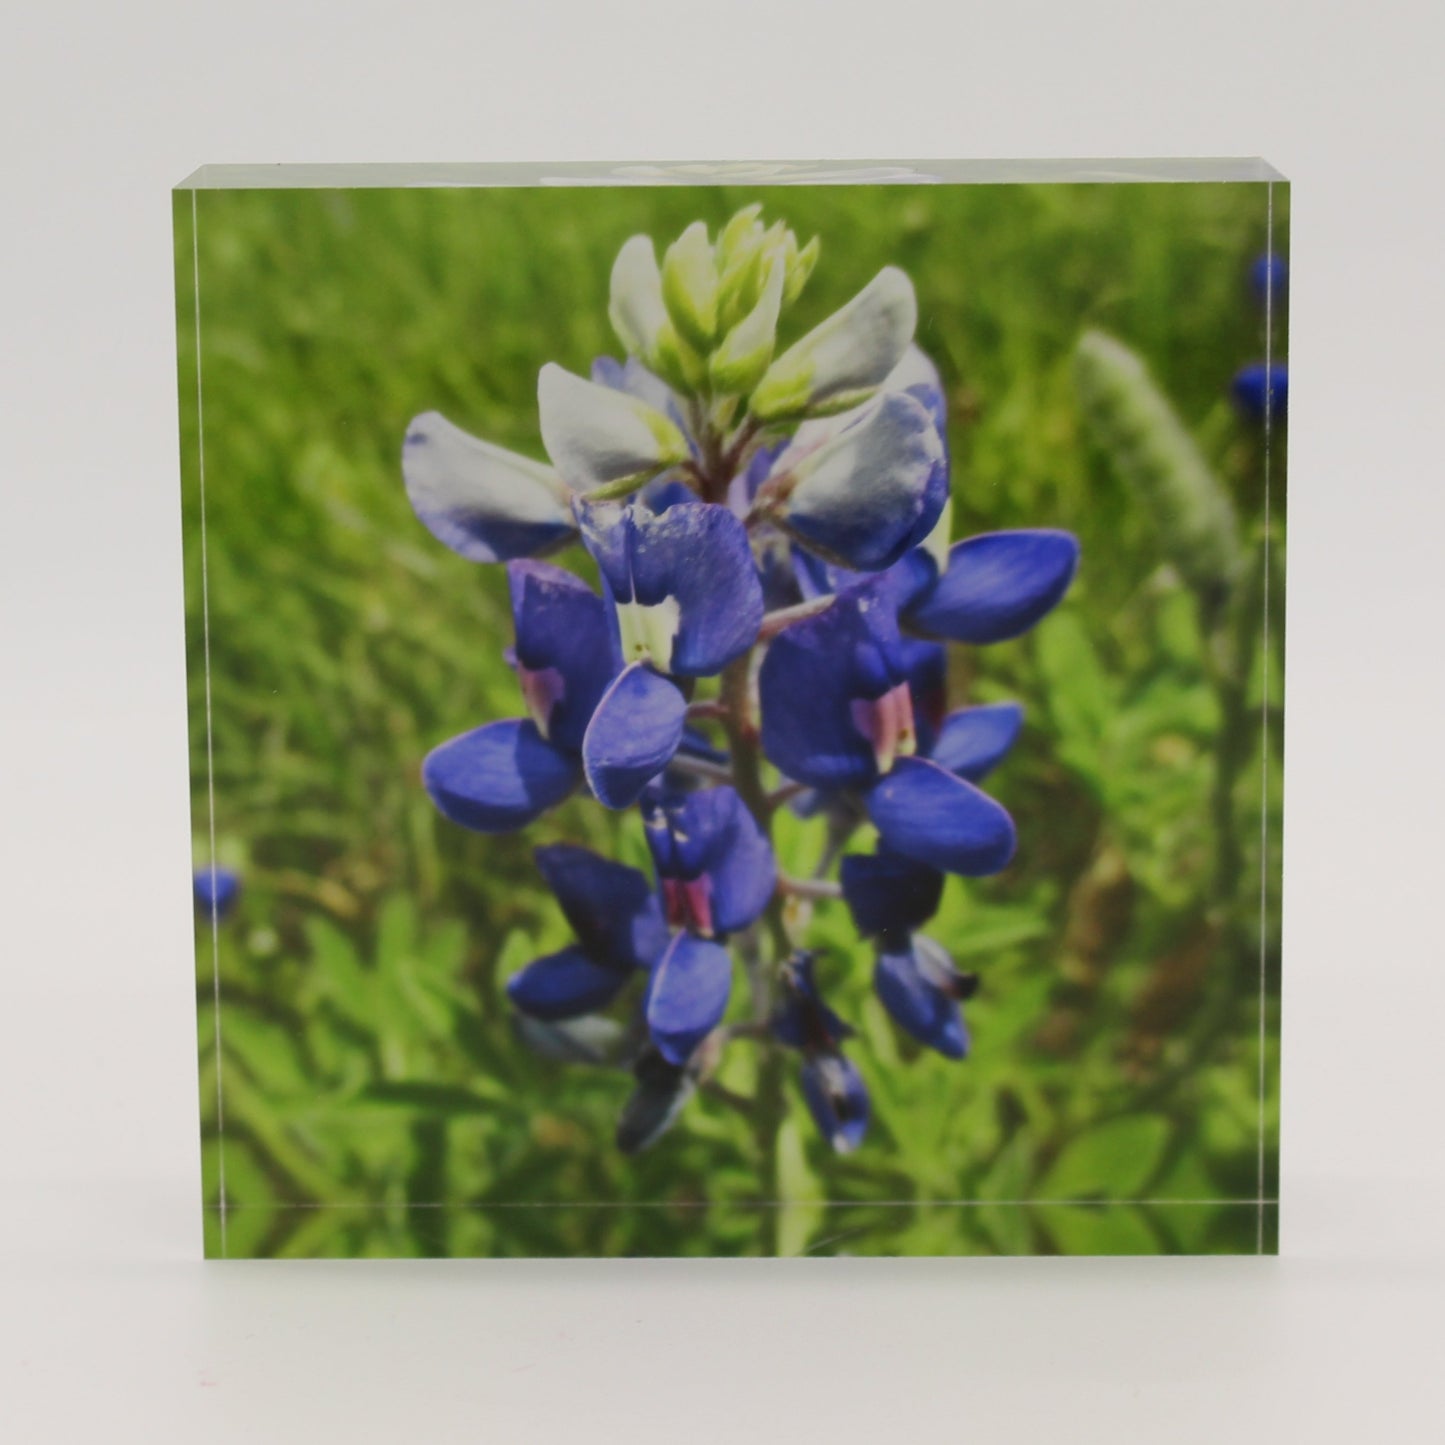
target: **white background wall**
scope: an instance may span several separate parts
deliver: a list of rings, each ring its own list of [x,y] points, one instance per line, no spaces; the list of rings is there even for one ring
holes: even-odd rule
[[[582,3],[64,3],[12,4],[0,23],[0,698],[0,1412],[9,1440],[466,1441],[973,1438],[993,1442],[1436,1439],[1445,1167],[1441,1150],[1442,590],[1441,356],[1443,351],[1441,11],[1424,3],[1112,3],[612,0]],[[1260,154],[1294,180],[1283,1260],[1238,1261],[200,1266],[168,187],[202,161],[1193,155]]]

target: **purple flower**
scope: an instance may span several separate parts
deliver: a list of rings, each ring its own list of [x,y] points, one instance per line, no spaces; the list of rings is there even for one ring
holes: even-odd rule
[[[582,781],[584,754],[595,711],[618,670],[619,662],[605,602],[572,574],[545,563],[521,561],[507,566],[517,641],[511,655],[530,717],[492,722],[440,745],[423,762],[422,779],[437,808],[450,820],[480,832],[508,832],[524,826],[568,797]],[[670,716],[653,719],[669,733],[655,747],[665,763],[681,735],[684,707],[680,696]]]
[[[544,1021],[569,1019],[594,1012],[610,1003],[638,971],[648,971],[664,950],[669,940],[657,899],[644,874],[575,846],[562,844],[536,849],[536,862],[574,932],[575,945],[533,961],[510,979],[506,989],[511,1002],[525,1014]]]
[[[762,588],[743,524],[724,506],[701,503],[675,503],[659,514],[638,505],[578,502],[577,509],[585,543],[598,564],[606,590],[613,647],[625,666],[599,702],[583,748],[587,777],[596,797],[612,809],[631,806],[647,783],[664,768],[679,745],[686,701],[673,679],[713,676],[754,644],[763,615]]]
[[[638,804],[656,878],[567,843],[537,849],[537,864],[572,928],[571,944],[530,962],[507,982],[514,1026],[527,1046],[555,1061],[631,1067],[634,1081],[615,1136],[626,1154],[645,1148],[665,1131],[723,1054],[744,1038],[797,1052],[802,1094],[824,1138],[839,1152],[856,1148],[869,1126],[870,1092],[843,1047],[853,1030],[821,999],[808,953],[770,950],[792,917],[781,905],[769,820],[784,797],[801,817],[827,816],[828,858],[866,814],[878,831],[875,852],[842,858],[841,890],[859,934],[872,945],[876,994],[901,1029],[951,1059],[969,1050],[960,1004],[976,985],[922,929],[938,910],[947,873],[981,877],[1005,867],[1015,848],[1014,820],[978,786],[1018,738],[1023,712],[1011,702],[948,710],[946,641],[985,645],[1021,636],[1062,599],[1078,567],[1078,542],[1065,531],[1019,530],[972,536],[950,546],[950,462],[943,386],[935,366],[913,343],[918,307],[910,278],[888,266],[845,307],[787,346],[779,329],[820,253],[750,206],[714,235],[696,221],[659,257],[652,237],[629,237],[611,273],[609,315],[627,356],[596,358],[588,378],[549,362],[537,377],[539,431],[551,464],[503,450],[427,412],[409,424],[401,462],[408,496],[421,523],[466,559],[508,564],[522,715],[489,723],[439,746],[423,761],[423,782],[444,817],[484,833],[523,828],[581,788],[611,810]],[[736,937],[769,1029],[726,1028]],[[534,559],[579,540],[600,572],[600,595],[575,576]],[[755,744],[785,779],[770,800]],[[629,1023],[610,1006],[641,982]],[[803,897],[833,892],[821,879],[782,890]]]
[[[644,825],[657,873],[669,927],[688,929],[703,938],[720,937],[747,927],[762,913],[774,891],[777,874],[771,845],[733,787],[722,786],[682,794],[654,788],[641,800]]]
[[[1256,362],[1245,365],[1237,372],[1231,384],[1231,393],[1237,409],[1245,419],[1256,424],[1262,424],[1267,416],[1276,421],[1284,421],[1287,416],[1288,392],[1288,370],[1285,363],[1270,363]]]
[[[944,879],[936,870],[880,849],[876,855],[850,855],[841,862],[840,877],[845,899],[860,935],[875,939],[874,989],[892,1018],[911,1035],[950,1058],[965,1058],[969,1041],[958,1004],[976,991],[977,978],[957,972],[942,945],[916,932],[937,912]]]
[[[677,1066],[686,1063],[698,1046],[722,1020],[730,997],[732,968],[730,955],[724,946],[685,930],[675,933],[652,974],[645,1000],[645,1019],[654,1044],[665,1059]]]
[[[657,872],[667,925],[677,930],[651,979],[645,1006],[647,1023],[656,1047],[670,1062],[682,1064],[722,1019],[731,992],[732,956],[716,941],[755,922],[773,895],[776,877],[772,847],[734,789],[724,786],[683,794],[654,789],[643,798],[644,825]]]
[[[232,910],[238,899],[240,891],[240,878],[236,871],[213,864],[205,867],[195,869],[193,873],[193,897],[199,912],[215,921],[225,918]]]
[[[1249,276],[1251,288],[1261,304],[1282,299],[1288,288],[1288,266],[1283,257],[1275,253],[1264,253],[1251,264]]]
[[[814,980],[812,955],[799,952],[785,963],[780,973],[780,998],[772,1020],[772,1030],[778,1041],[803,1053],[801,1080],[804,1097],[821,1133],[837,1152],[849,1152],[860,1144],[869,1123],[870,1106],[867,1088],[855,1065],[841,1051],[840,1044],[854,1032],[821,999]]]
[[[785,630],[774,642],[760,672],[763,749],[785,775],[820,791],[847,790],[859,794],[889,851],[947,872],[976,876],[1000,871],[1012,857],[1016,839],[1008,812],[969,781],[1005,751],[1017,728],[1017,712],[990,713],[957,722],[947,721],[936,737],[923,733],[909,676],[932,669],[935,655],[907,644],[900,633],[888,578],[851,587],[822,612]]]
[[[895,1022],[921,1042],[949,1058],[962,1060],[969,1050],[969,1040],[959,1005],[977,991],[977,976],[959,973],[946,951],[936,941],[920,934],[901,934],[879,945],[873,980],[876,993]]]
[[[1061,601],[1076,574],[1079,552],[1077,540],[1068,532],[1045,529],[1027,529],[980,534],[957,542],[943,555],[942,567],[927,548],[914,549],[890,575],[901,619],[912,632],[942,640],[979,645],[1011,640],[1028,631]]]

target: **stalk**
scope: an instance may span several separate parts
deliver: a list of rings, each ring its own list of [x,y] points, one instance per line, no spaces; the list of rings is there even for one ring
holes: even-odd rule
[[[750,650],[727,667],[722,676],[721,693],[723,720],[732,758],[734,788],[770,841],[773,810],[762,780],[758,730],[752,710],[751,683],[754,648]],[[759,1157],[762,1253],[774,1255],[778,1252],[780,1210],[776,1207],[778,1191],[777,1138],[786,1113],[784,1061],[781,1052],[764,1033],[754,1102],[754,1135]],[[758,939],[749,971],[754,1020],[765,1027],[773,1007],[773,986],[778,966],[793,948],[783,916],[784,900],[779,892],[770,902],[761,922],[767,939]]]

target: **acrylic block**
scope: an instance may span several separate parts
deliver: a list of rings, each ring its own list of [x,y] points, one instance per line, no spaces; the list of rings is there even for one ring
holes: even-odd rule
[[[211,1256],[865,1255],[1268,1253],[1276,1251],[1288,185],[1257,160],[812,165],[204,167],[174,192],[205,1238]]]

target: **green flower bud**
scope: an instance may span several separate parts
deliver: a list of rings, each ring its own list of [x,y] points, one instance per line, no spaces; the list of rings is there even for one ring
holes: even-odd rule
[[[678,333],[671,321],[667,319],[658,333],[651,356],[647,360],[652,369],[674,389],[685,394],[702,391],[707,378],[707,363]]]
[[[746,395],[760,381],[772,360],[785,283],[785,264],[780,256],[773,261],[768,278],[754,308],[730,330],[721,345],[710,358],[709,371],[715,389],[725,394]]]
[[[662,266],[662,294],[668,313],[681,336],[701,352],[710,351],[718,331],[719,278],[712,245],[703,222],[695,222],[667,249]]]
[[[763,281],[764,239],[766,231],[755,219],[747,228],[736,235],[725,253],[720,253],[720,318],[723,326],[729,328],[735,325],[754,308],[761,292]]]
[[[1122,477],[1152,512],[1162,548],[1189,585],[1210,605],[1216,604],[1238,574],[1242,559],[1237,517],[1229,496],[1170,404],[1148,372],[1141,358],[1121,342],[1097,330],[1082,336],[1076,349],[1076,376],[1085,422]]]
[[[753,233],[762,211],[762,204],[758,202],[745,207],[733,216],[720,233],[717,249],[718,264],[720,269],[725,269],[737,248]]]
[[[820,254],[820,239],[816,236],[801,250],[797,249],[795,238],[790,231],[789,240],[791,244],[787,267],[787,277],[784,292],[784,304],[789,305],[797,299],[811,275]]]

